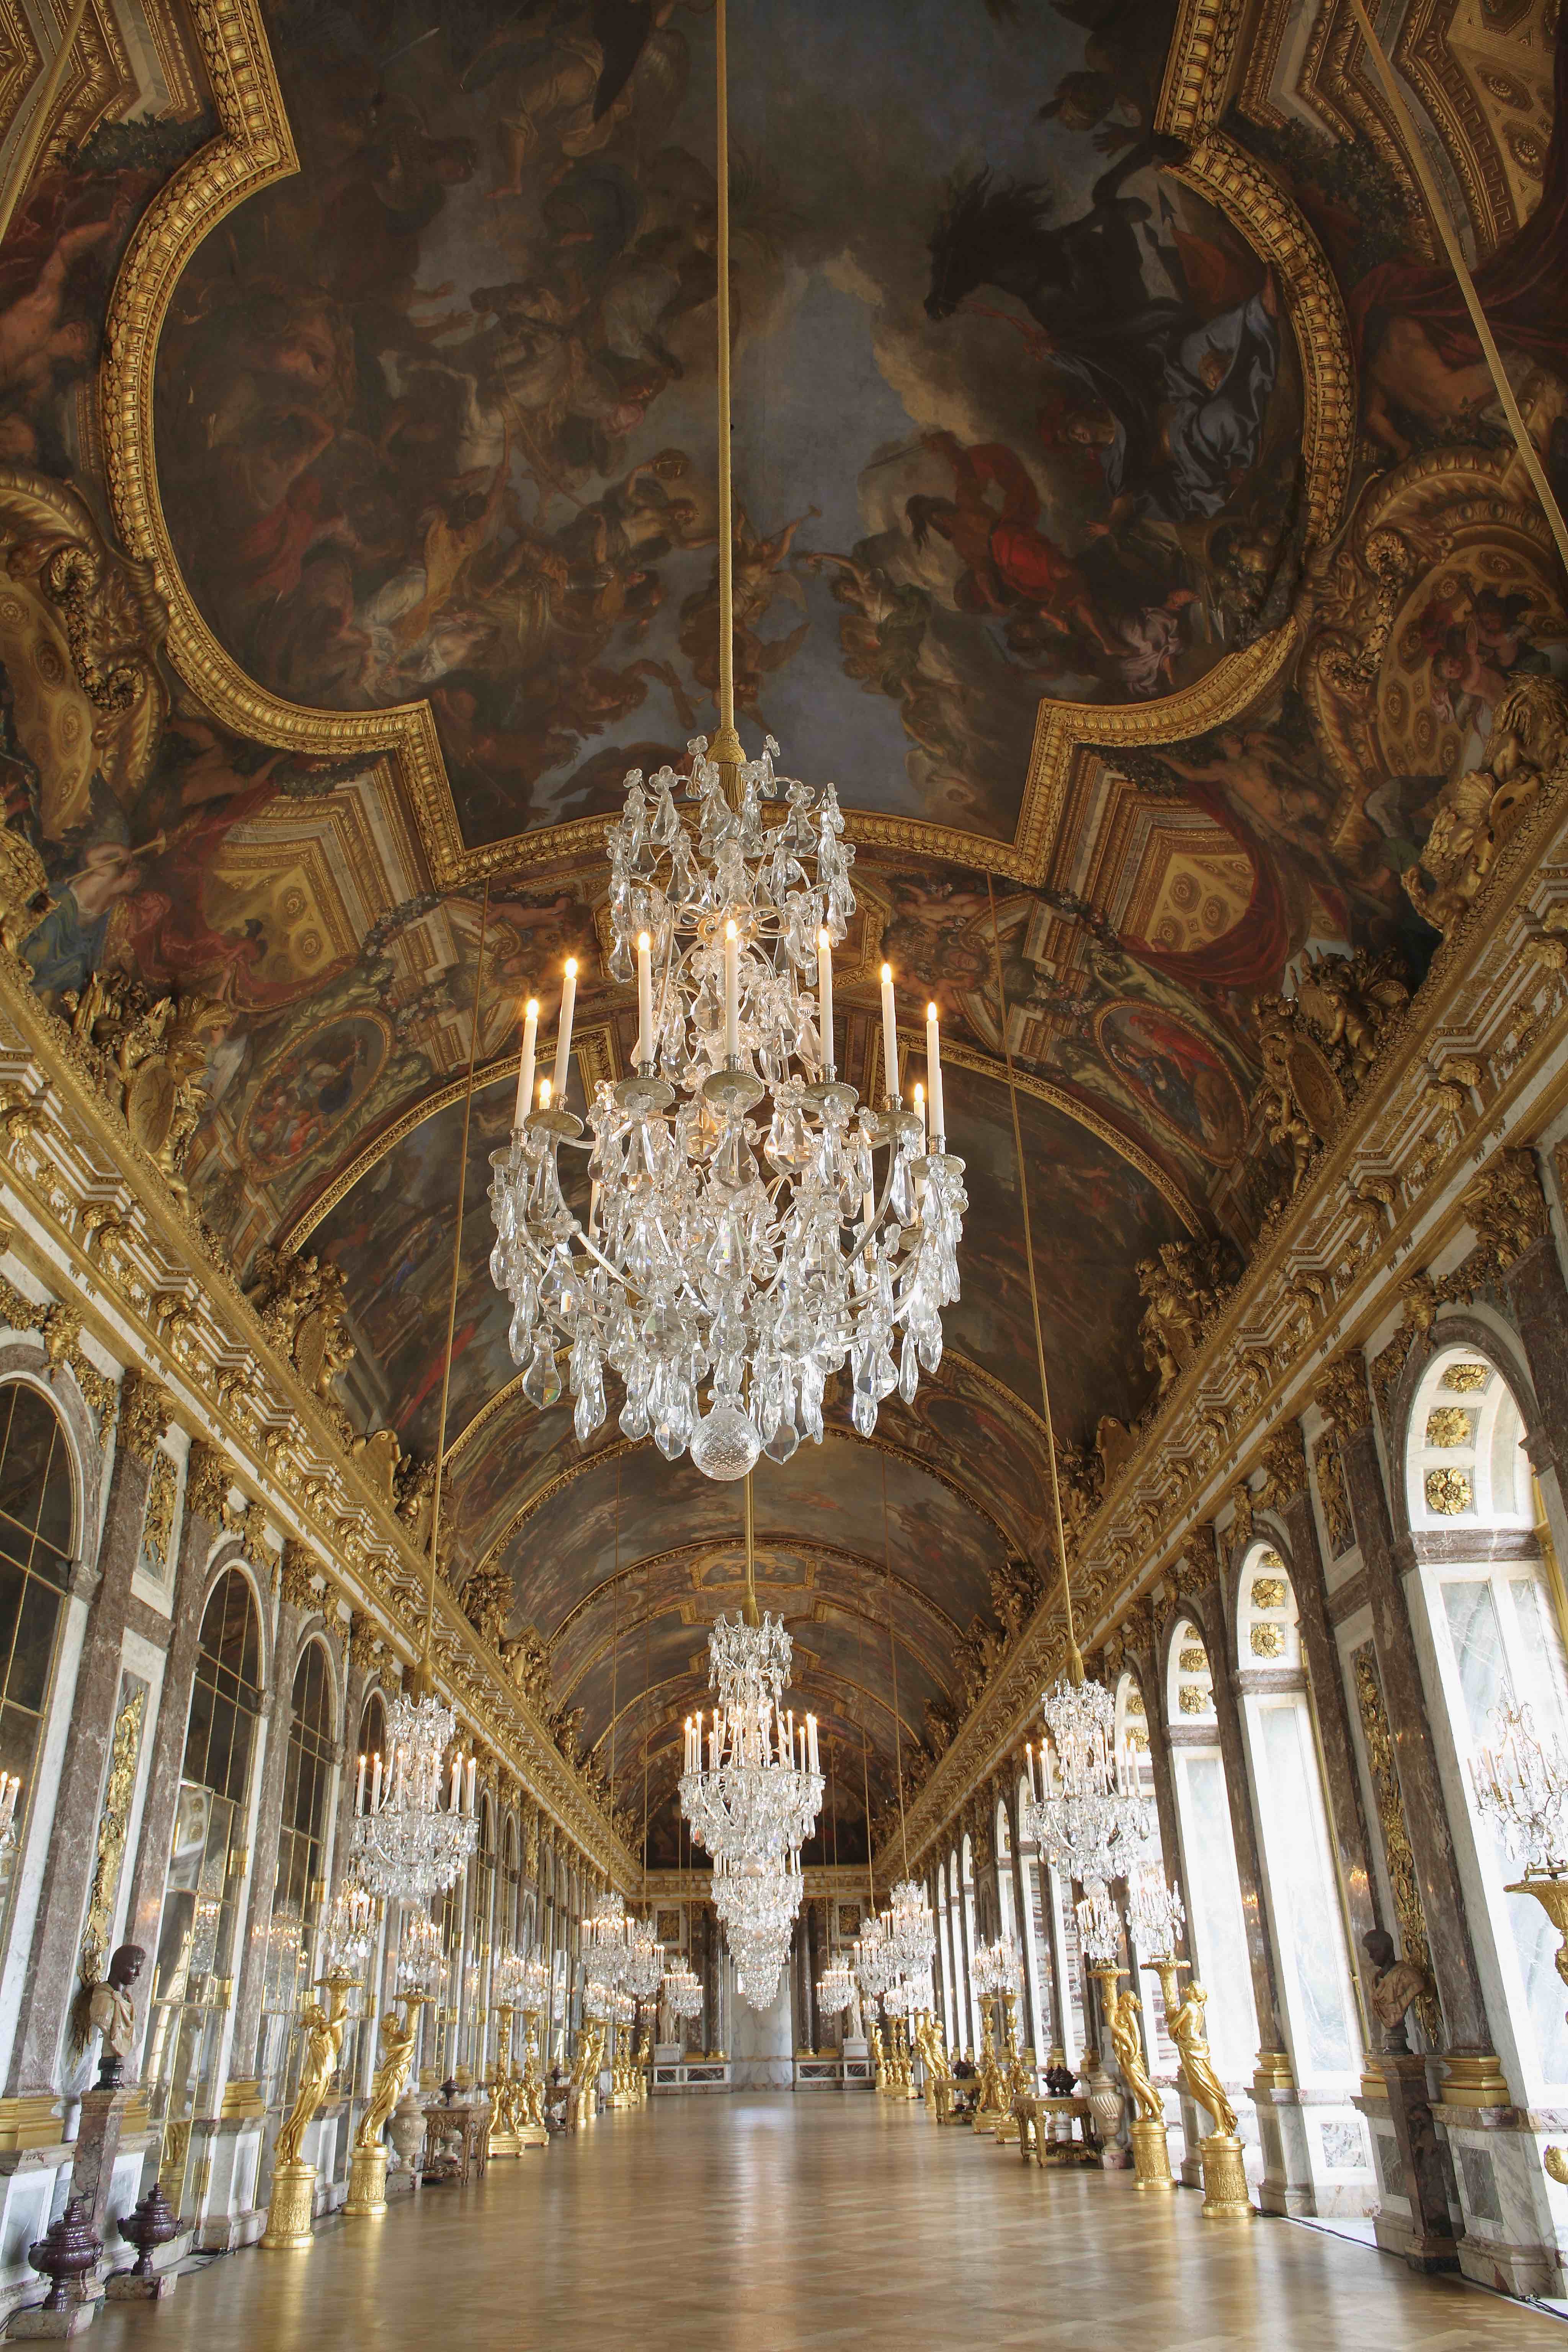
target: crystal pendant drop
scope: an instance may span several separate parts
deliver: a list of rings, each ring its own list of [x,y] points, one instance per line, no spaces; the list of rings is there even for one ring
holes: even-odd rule
[[[721,1482],[742,1478],[752,1468],[762,1449],[756,1428],[747,1414],[731,1404],[721,1402],[699,1423],[689,1443],[693,1464],[703,1475]]]

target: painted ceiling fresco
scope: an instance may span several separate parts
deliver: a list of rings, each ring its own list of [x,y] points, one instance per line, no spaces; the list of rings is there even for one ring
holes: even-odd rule
[[[1095,1431],[1149,1407],[1139,1266],[1184,1239],[1250,1250],[1282,1176],[1259,1114],[1258,1006],[1320,955],[1386,954],[1416,987],[1435,950],[1423,863],[1436,814],[1489,757],[1495,711],[1521,679],[1568,673],[1568,606],[1549,533],[1345,0],[1224,0],[1219,17],[1108,0],[731,0],[742,726],[777,731],[791,768],[840,783],[861,906],[840,973],[838,1059],[864,1091],[881,1086],[875,966],[893,961],[906,1020],[938,998],[972,1204],[946,1360],[910,1408],[886,1407],[900,1725],[938,1743],[1020,1607],[1014,1566],[1044,1574],[1052,1545],[1005,1057],[1012,1056],[1059,1434],[1092,1500]],[[0,761],[5,817],[43,856],[54,902],[24,945],[44,1001],[61,1013],[94,974],[212,1003],[205,1113],[185,1162],[195,1212],[242,1272],[263,1243],[299,1243],[342,1268],[357,1354],[341,1390],[354,1420],[434,1452],[459,1178],[465,1201],[447,1440],[453,1577],[503,1566],[588,1747],[652,1781],[733,1558],[721,1501],[655,1459],[523,1404],[489,1274],[488,1155],[505,1136],[520,999],[537,993],[552,1027],[564,956],[580,959],[577,1085],[626,1068],[633,1011],[605,971],[602,821],[622,777],[711,726],[715,666],[713,26],[707,0],[470,0],[226,7],[224,87],[206,80],[207,0],[101,0],[0,247]],[[1568,490],[1568,47],[1546,0],[1469,9],[1405,0],[1379,20],[1447,188],[1522,415],[1560,493]],[[879,1467],[829,1396],[829,1441],[789,1465],[764,1550],[836,1740],[866,1745],[874,1808],[897,1780],[890,1654],[858,1655],[879,1610]],[[0,165],[17,156],[22,76],[0,87]],[[471,1050],[479,1075],[465,1167],[460,1094]]]

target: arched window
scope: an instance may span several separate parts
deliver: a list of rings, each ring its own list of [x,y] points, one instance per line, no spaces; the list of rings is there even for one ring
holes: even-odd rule
[[[328,1798],[334,1766],[333,1703],[331,1661],[324,1643],[311,1639],[301,1651],[294,1674],[277,1862],[264,1979],[263,2004],[254,2073],[290,2096],[301,2049],[296,2022],[302,1995],[321,1969],[317,1943],[326,1891],[324,1846],[328,1817]]]
[[[976,2051],[982,2043],[980,2000],[973,1983],[973,1960],[977,1944],[977,1927],[972,1839],[967,1832],[963,1836],[960,1853],[964,1960],[965,2015],[965,2040]]]
[[[1211,2044],[1224,2079],[1248,2080],[1258,2040],[1240,1885],[1235,1853],[1226,1780],[1220,1748],[1212,1666],[1202,1633],[1191,1619],[1183,1619],[1173,1632],[1169,1655],[1167,1704],[1177,1797],[1194,1971],[1209,1993],[1208,2023]]]
[[[1243,1720],[1258,1803],[1259,1840],[1296,2081],[1304,2087],[1352,2086],[1359,2075],[1361,2049],[1351,1963],[1339,1896],[1306,1678],[1302,1669],[1294,1590],[1282,1559],[1266,1544],[1257,1544],[1243,1563],[1237,1615]]]
[[[0,1769],[21,1781],[18,1813],[30,1806],[63,1610],[63,1596],[76,1542],[74,1486],[64,1429],[55,1408],[37,1389],[15,1381],[0,1391]],[[21,1834],[0,1855],[0,1916],[7,1906]]]
[[[1454,1343],[1435,1353],[1415,1391],[1405,1451],[1405,1505],[1440,1690],[1427,1695],[1479,1958],[1484,1971],[1489,1943],[1504,1991],[1508,2019],[1494,2021],[1506,2072],[1529,2105],[1560,2105],[1568,2099],[1568,2032],[1554,1960],[1558,1938],[1534,1898],[1504,1892],[1520,1867],[1476,1803],[1474,1758],[1495,1736],[1494,1710],[1511,1700],[1530,1706],[1539,1734],[1568,1741],[1568,1671],[1550,1536],[1538,1508],[1519,1405],[1504,1374],[1477,1347]]]
[[[146,2073],[152,2117],[163,2126],[161,2180],[171,2202],[181,2211],[192,2117],[215,2081],[226,2014],[233,2000],[236,1903],[243,1879],[252,1761],[260,1706],[258,1621],[250,1582],[242,1570],[233,1568],[220,1576],[207,1601],[202,1623],[150,1999],[152,2021]]]
[[[1129,1669],[1121,1674],[1116,1688],[1116,1734],[1136,1761],[1138,1786],[1147,1804],[1152,1841],[1147,1859],[1150,1866],[1164,1874],[1166,1861],[1158,1811],[1147,1705],[1137,1675]],[[1142,2025],[1149,2065],[1153,2074],[1174,2074],[1179,2056],[1164,2032],[1163,2000],[1158,1975],[1144,1964],[1145,1955],[1135,1953],[1139,1968],[1138,1990],[1142,2002]]]

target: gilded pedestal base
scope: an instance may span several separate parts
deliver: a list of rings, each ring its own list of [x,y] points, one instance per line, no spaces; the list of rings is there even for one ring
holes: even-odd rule
[[[515,2137],[518,2152],[533,2147],[546,2147],[549,2143],[549,2133],[542,2124],[524,2123],[520,2126]]]
[[[307,2247],[311,2243],[314,2189],[318,2169],[311,2164],[284,2162],[274,2172],[266,2231],[258,2242],[267,2251],[296,2250]]]
[[[972,2127],[975,2133],[994,2134],[1004,2112],[998,2107],[980,2107],[975,2113],[972,2121]]]
[[[1231,2221],[1251,2221],[1254,2213],[1246,2176],[1242,2143],[1231,2134],[1215,2134],[1199,2142],[1205,2195],[1201,2218]]]
[[[1163,2191],[1174,2189],[1166,2130],[1163,2121],[1146,2117],[1131,2125],[1131,2136],[1136,2177],[1136,2186],[1141,2190]]]
[[[385,2187],[390,2150],[384,2143],[366,2148],[354,2147],[351,2157],[349,2196],[342,2210],[346,2216],[353,2218],[377,2218],[386,2211]]]
[[[1019,2136],[1019,2124],[1016,2113],[1005,2110],[996,2118],[994,2136],[998,2145],[1016,2145]]]
[[[489,2155],[491,2159],[516,2157],[521,2154],[522,2143],[519,2134],[510,2130],[491,2130],[489,2140]]]

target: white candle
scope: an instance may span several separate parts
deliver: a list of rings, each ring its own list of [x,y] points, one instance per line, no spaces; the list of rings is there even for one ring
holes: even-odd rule
[[[928,1003],[926,1020],[927,1082],[929,1093],[930,1131],[931,1138],[938,1142],[945,1137],[944,1107],[941,1062],[938,1006],[932,1002]]]
[[[699,1709],[695,1721],[692,1756],[690,1769],[699,1772],[701,1770],[701,1750],[702,1734],[701,1729],[702,1711]]]
[[[513,1121],[514,1129],[523,1126],[531,1109],[536,1054],[537,1027],[539,1008],[538,1000],[531,997],[525,1003],[523,1034]]]
[[[725,1049],[727,1059],[737,1060],[740,1054],[740,1032],[739,945],[737,926],[732,919],[726,921],[724,953]]]
[[[363,1752],[359,1755],[355,1802],[355,1811],[363,1813],[364,1808],[364,1798],[367,1761],[366,1755]]]
[[[819,1026],[825,1070],[831,1070],[836,1065],[834,1032],[834,1004],[832,955],[830,936],[825,926],[818,930],[818,1006]]]
[[[889,1101],[896,1100],[900,1092],[898,1051],[892,971],[890,964],[884,962],[881,967],[881,1006],[884,1055],[884,1095]]]
[[[470,1816],[475,1811],[477,1770],[477,1758],[471,1756],[468,1763],[467,1780],[467,1801],[465,1810]]]
[[[552,1083],[548,1077],[540,1079],[539,1091],[540,1099],[539,1108],[542,1112],[547,1112],[551,1107],[552,1090]]]
[[[458,1810],[460,1788],[461,1760],[458,1757],[454,1757],[452,1767],[452,1775],[450,1797],[450,1807],[453,1811]]]
[[[383,1773],[383,1759],[378,1750],[374,1757],[372,1780],[371,1810],[373,1813],[380,1810]]]
[[[862,1208],[863,1223],[868,1231],[874,1220],[875,1211],[875,1202],[873,1192],[868,1188],[863,1195]]]
[[[556,1103],[563,1104],[569,1072],[571,1042],[576,989],[577,961],[569,957],[565,962],[560,1010],[552,1094]]]
[[[637,970],[638,1032],[636,1056],[639,1067],[653,1059],[653,1034],[651,962],[651,937],[646,930],[639,933],[637,940]]]
[[[810,1769],[815,1773],[819,1769],[817,1720],[814,1714],[807,1717],[809,1738]]]
[[[913,1090],[914,1110],[921,1120],[922,1136],[926,1129],[926,1113],[925,1088],[921,1083],[916,1082]]]

